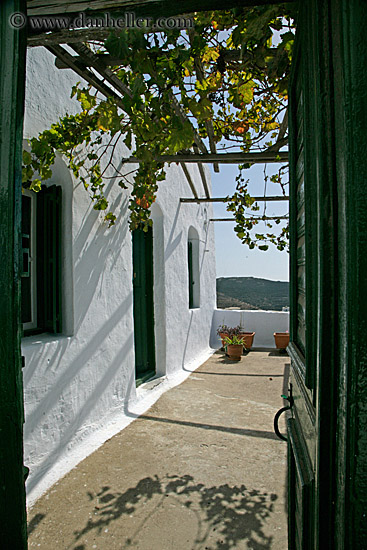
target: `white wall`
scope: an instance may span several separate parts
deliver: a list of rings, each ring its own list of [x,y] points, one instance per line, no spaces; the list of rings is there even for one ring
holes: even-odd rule
[[[135,365],[133,323],[132,251],[131,235],[128,229],[128,191],[122,190],[110,179],[105,191],[117,217],[116,225],[109,229],[103,221],[103,215],[93,210],[90,200],[82,185],[75,181],[63,161],[59,157],[50,183],[60,184],[63,189],[63,302],[64,334],[31,336],[23,339],[22,348],[25,357],[24,380],[25,404],[25,464],[31,468],[27,487],[31,502],[83,457],[83,444],[88,440],[88,453],[104,440],[100,435],[110,420],[114,419],[116,432],[123,425],[132,402],[136,402],[141,392],[135,389]],[[169,168],[167,180],[161,183],[153,211],[154,229],[153,233],[154,253],[156,365],[158,375],[172,377],[190,370],[199,357],[203,359],[210,353],[209,344],[215,300],[215,258],[213,226],[208,221],[212,215],[210,206],[180,203],[178,198],[192,196],[180,165]],[[44,48],[35,48],[28,51],[26,104],[24,133],[26,138],[35,136],[67,112],[75,112],[79,109],[75,101],[69,98],[71,87],[78,80],[70,70],[57,70],[54,66],[54,57]],[[188,307],[187,238],[190,225],[197,230],[200,243],[201,307],[192,311]],[[193,166],[190,170],[199,192],[203,192],[197,168]],[[116,148],[115,162],[130,153],[122,145]]]
[[[275,348],[274,336],[274,332],[285,332],[289,330],[289,312],[252,310],[230,310],[218,309],[214,311],[211,339],[211,344],[213,348],[221,348],[221,341],[216,332],[219,325],[226,324],[227,326],[234,327],[240,325],[248,332],[255,332],[253,347],[260,348]]]

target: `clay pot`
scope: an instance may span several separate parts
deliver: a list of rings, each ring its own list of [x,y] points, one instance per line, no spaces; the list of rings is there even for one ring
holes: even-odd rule
[[[220,334],[219,332],[219,335],[221,339],[222,344],[222,348],[225,348],[226,345],[225,338],[229,336],[229,334],[225,332],[221,332]]]
[[[274,334],[275,344],[277,349],[279,349],[284,350],[289,344],[290,336],[288,332],[277,332],[275,333]]]
[[[240,361],[241,359],[242,354],[243,350],[243,346],[241,345],[235,345],[227,344],[226,350],[228,358],[235,361]]]
[[[244,348],[247,350],[250,350],[253,344],[253,340],[255,335],[255,332],[246,332],[242,333],[238,336],[243,340],[244,344]]]

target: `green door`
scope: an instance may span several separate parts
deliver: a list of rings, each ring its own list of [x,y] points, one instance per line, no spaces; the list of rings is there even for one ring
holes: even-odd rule
[[[133,279],[134,331],[135,353],[135,367],[137,384],[140,384],[155,374],[155,350],[154,327],[153,276],[153,232],[151,227],[146,233],[142,230],[135,230],[133,233]]]
[[[367,106],[366,102],[367,76],[367,49],[365,43],[366,16],[364,3],[357,0],[332,0],[323,2],[308,0],[300,4],[289,96],[290,122],[290,212],[291,246],[291,342],[289,349],[291,360],[291,417],[288,421],[288,462],[289,550],[347,550],[367,548],[367,372],[366,368],[367,346],[366,330],[367,322],[367,176],[366,161],[367,139]]]
[[[17,0],[0,1],[0,72],[1,76],[0,97],[0,280],[1,287],[0,298],[0,450],[0,508],[1,512],[0,541],[0,549],[26,549],[26,515],[23,458],[23,396],[20,342],[21,332],[20,313],[21,235],[21,176],[24,90],[25,86],[26,30],[13,29],[8,21],[13,14],[26,11],[25,3]]]
[[[314,494],[318,432],[316,422],[315,353],[314,339],[317,329],[314,316],[317,308],[315,290],[317,275],[315,268],[314,257],[318,236],[314,204],[312,194],[315,181],[312,175],[313,164],[309,157],[312,144],[308,139],[308,126],[314,114],[309,112],[312,104],[309,100],[307,69],[308,58],[304,53],[302,46],[305,31],[301,20],[298,27],[295,55],[293,61],[293,76],[291,83],[289,98],[290,122],[290,202],[291,256],[290,260],[291,304],[291,343],[288,349],[291,357],[291,376],[290,397],[292,405],[292,417],[288,422],[288,468],[289,550],[314,550],[315,524]]]

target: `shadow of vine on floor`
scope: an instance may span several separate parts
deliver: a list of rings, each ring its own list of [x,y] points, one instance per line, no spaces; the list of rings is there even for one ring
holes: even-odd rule
[[[246,541],[247,549],[262,550],[270,549],[273,537],[264,534],[264,525],[273,510],[273,504],[278,498],[276,494],[271,494],[254,489],[248,490],[244,485],[232,486],[226,484],[208,487],[201,483],[197,483],[191,475],[168,475],[161,479],[157,476],[141,479],[135,487],[130,488],[123,492],[112,492],[107,485],[97,494],[88,493],[93,509],[93,514],[82,529],[74,532],[76,545],[73,550],[84,550],[84,545],[80,543],[80,539],[90,532],[102,536],[107,527],[124,516],[133,516],[139,509],[141,517],[142,507],[151,500],[149,511],[143,511],[151,519],[155,512],[164,506],[165,497],[175,498],[180,506],[184,506],[194,512],[197,524],[192,547],[186,550],[227,550],[237,548],[239,542]],[[138,547],[138,539],[141,528],[141,524],[135,531],[129,533],[121,549]],[[167,508],[167,523],[171,520]],[[147,517],[141,523],[146,523]]]

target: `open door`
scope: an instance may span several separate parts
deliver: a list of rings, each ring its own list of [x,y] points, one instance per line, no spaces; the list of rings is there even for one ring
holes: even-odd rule
[[[366,292],[367,288],[367,228],[366,224],[367,188],[365,153],[367,120],[365,99],[366,75],[365,17],[362,2],[338,0],[324,2],[309,0],[300,4],[289,97],[290,121],[290,216],[291,238],[291,343],[288,350],[291,358],[290,396],[292,416],[288,421],[288,458],[289,550],[343,550],[367,547],[367,528],[365,518],[367,494],[367,443],[366,439],[367,403],[367,374],[363,357],[366,357],[366,334],[362,328],[367,326]]]
[[[140,384],[155,375],[155,349],[154,326],[154,306],[153,295],[154,291],[153,280],[153,231],[150,227],[147,233],[142,230],[135,230],[133,233],[133,282],[134,330],[136,383]]]
[[[10,0],[0,3],[0,72],[1,76],[0,97],[0,126],[2,134],[0,140],[0,325],[1,334],[0,355],[0,504],[1,514],[0,537],[0,548],[24,550],[27,546],[25,494],[23,460],[23,396],[20,343],[21,333],[20,307],[21,183],[23,115],[25,82],[26,36],[26,29],[20,31],[11,27],[9,20],[12,14],[25,13],[25,3],[17,0]]]

